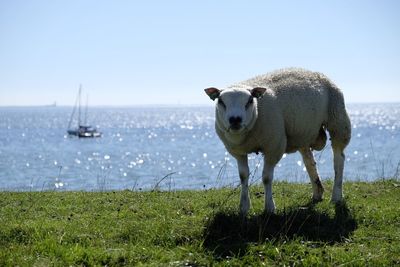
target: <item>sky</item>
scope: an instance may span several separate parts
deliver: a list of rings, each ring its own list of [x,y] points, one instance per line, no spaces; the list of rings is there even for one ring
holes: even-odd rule
[[[392,0],[373,1],[367,0],[349,0],[322,1],[318,0],[288,1],[217,1],[213,0],[191,1],[157,1],[47,0],[0,0],[0,106],[48,105],[55,102],[59,105],[73,105],[80,83],[88,96],[90,105],[128,106],[135,105],[202,105],[213,104],[202,89],[213,86],[221,88],[251,77],[285,67],[300,67],[325,73],[343,90],[347,103],[360,102],[400,102],[400,1]]]

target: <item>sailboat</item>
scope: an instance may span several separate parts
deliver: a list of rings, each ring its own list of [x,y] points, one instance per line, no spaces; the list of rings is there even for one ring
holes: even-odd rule
[[[86,101],[86,105],[84,117],[84,122],[82,125],[81,118],[81,99],[82,87],[80,84],[78,95],[69,121],[67,133],[71,136],[77,136],[80,138],[86,138],[101,137],[102,133],[97,130],[96,128],[91,126],[87,124],[87,116],[88,104]],[[78,123],[76,128],[71,128],[71,127],[77,107],[78,107]]]

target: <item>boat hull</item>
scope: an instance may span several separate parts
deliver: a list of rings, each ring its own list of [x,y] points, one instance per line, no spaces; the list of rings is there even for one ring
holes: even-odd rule
[[[76,136],[80,138],[92,138],[101,137],[102,135],[102,133],[97,131],[97,129],[88,129],[88,127],[81,127],[78,129],[73,129],[67,130],[67,133],[71,136]]]

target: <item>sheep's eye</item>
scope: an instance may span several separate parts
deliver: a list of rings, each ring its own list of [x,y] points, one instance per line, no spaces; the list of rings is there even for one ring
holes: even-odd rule
[[[250,96],[250,97],[245,107],[247,110],[249,108],[252,103],[253,105],[254,99],[253,101],[253,96]]]
[[[226,106],[224,102],[219,98],[218,99],[218,104],[221,105],[225,110],[226,108]]]

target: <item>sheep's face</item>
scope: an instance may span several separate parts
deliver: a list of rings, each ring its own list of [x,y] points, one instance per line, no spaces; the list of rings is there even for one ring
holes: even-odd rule
[[[252,128],[257,118],[257,99],[263,95],[266,89],[258,87],[250,90],[220,90],[216,88],[209,88],[205,89],[206,94],[213,100],[217,99],[216,108],[216,115],[217,125],[225,131],[234,134],[239,134]]]

